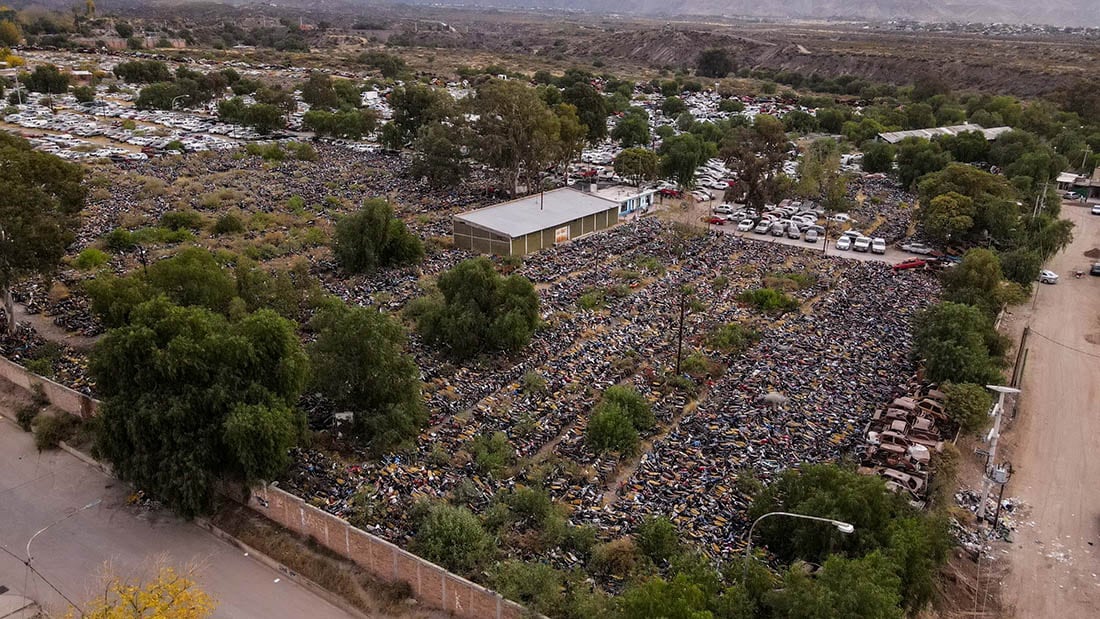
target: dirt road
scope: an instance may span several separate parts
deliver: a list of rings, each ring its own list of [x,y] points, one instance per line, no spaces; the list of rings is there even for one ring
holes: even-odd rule
[[[1057,285],[1040,285],[1030,320],[1032,332],[1027,344],[1029,350],[1022,385],[1022,400],[1012,439],[1017,444],[1012,457],[1016,472],[1004,495],[1020,497],[1030,508],[1030,513],[1021,519],[1017,533],[1007,552],[1012,571],[1004,582],[1003,594],[1006,605],[1018,619],[1091,619],[1100,615],[1100,277],[1072,278],[1073,268],[1089,268],[1084,252],[1100,246],[1100,216],[1091,216],[1086,208],[1064,204],[1062,213],[1076,224],[1072,246],[1054,258],[1047,267],[1062,277]]]

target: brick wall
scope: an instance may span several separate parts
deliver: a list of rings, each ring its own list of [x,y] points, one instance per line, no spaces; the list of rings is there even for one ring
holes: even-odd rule
[[[521,619],[525,612],[522,606],[505,599],[499,594],[451,573],[432,563],[405,551],[391,543],[352,526],[345,521],[306,503],[300,498],[272,486],[265,486],[254,491],[248,502],[249,508],[299,534],[311,537],[321,544],[358,564],[378,578],[389,581],[403,581],[410,584],[416,598],[429,606],[453,612],[455,616],[472,619]]]
[[[98,402],[90,397],[45,378],[32,373],[21,366],[5,358],[0,357],[0,377],[30,392],[33,385],[39,384],[52,405],[71,414],[84,418],[89,418],[94,416]]]
[[[410,584],[416,598],[428,606],[452,612],[456,617],[472,619],[520,619],[531,615],[519,604],[505,599],[499,594],[451,573],[432,563],[405,551],[391,543],[352,526],[348,522],[306,503],[301,499],[271,485],[254,490],[246,505],[261,515],[299,534],[311,537],[331,550],[361,566],[378,578],[389,581],[403,581]],[[29,371],[15,363],[0,357],[0,377],[28,391],[35,384],[40,384],[52,405],[71,414],[87,418],[95,415],[98,401]]]

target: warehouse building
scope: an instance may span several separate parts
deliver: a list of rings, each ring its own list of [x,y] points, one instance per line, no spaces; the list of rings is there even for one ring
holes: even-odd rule
[[[1006,126],[987,129],[977,124],[968,123],[966,124],[924,129],[879,133],[877,138],[891,144],[896,144],[904,139],[912,137],[930,139],[939,136],[955,136],[962,133],[973,132],[981,133],[987,141],[994,141],[1001,135],[1012,130]]]
[[[455,247],[482,253],[520,256],[614,226],[619,222],[620,201],[606,199],[592,193],[569,188],[561,188],[453,216],[453,237]]]

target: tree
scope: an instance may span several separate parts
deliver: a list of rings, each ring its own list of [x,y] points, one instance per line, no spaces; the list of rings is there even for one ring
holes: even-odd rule
[[[306,82],[300,87],[302,100],[314,109],[336,109],[340,107],[341,101],[333,85],[333,81],[329,75],[317,72],[312,72]]]
[[[134,28],[128,22],[120,21],[115,23],[115,30],[119,37],[123,39],[127,39],[134,35]]]
[[[378,117],[376,111],[369,109],[362,109],[356,110],[349,109],[336,112],[329,112],[322,110],[310,110],[303,115],[302,128],[313,131],[319,136],[328,135],[328,136],[358,140],[374,131]]]
[[[1043,258],[1038,251],[1025,248],[1019,248],[1000,253],[999,258],[1004,276],[1008,280],[1025,287],[1029,286],[1037,279],[1042,268]]]
[[[421,395],[420,372],[411,356],[405,352],[406,335],[399,321],[372,308],[350,307],[335,298],[330,298],[310,323],[310,328],[317,333],[317,339],[309,347],[314,387],[339,410],[353,412],[352,433],[376,451],[391,449],[416,437],[427,418]]]
[[[911,187],[920,179],[928,174],[940,171],[946,167],[950,161],[950,155],[942,150],[938,142],[931,142],[927,139],[913,137],[902,140],[899,144],[896,157],[899,180],[904,187]]]
[[[475,465],[481,473],[498,476],[508,467],[513,465],[515,461],[515,452],[508,440],[507,435],[502,432],[495,432],[491,434],[481,434],[467,444],[467,449],[472,457]]]
[[[529,342],[539,322],[539,304],[538,297],[530,281],[518,275],[500,277],[486,257],[465,260],[439,276],[437,284],[439,295],[421,298],[410,307],[410,312],[416,321],[418,330],[426,340],[446,346],[450,354],[459,359],[466,359],[485,352],[519,350]]]
[[[481,86],[473,102],[474,111],[479,115],[474,127],[480,139],[475,142],[473,154],[476,159],[497,170],[508,188],[515,194],[522,178],[529,190],[538,186],[538,177],[560,154],[560,122],[557,116],[538,96],[535,90],[518,81],[491,80]]]
[[[697,59],[696,70],[697,75],[714,78],[725,78],[733,69],[733,63],[727,50],[720,48],[711,48],[700,53]]]
[[[251,127],[262,135],[266,135],[276,130],[283,129],[286,125],[283,110],[273,105],[262,103],[258,103],[245,108],[243,119],[243,124]]]
[[[22,33],[18,25],[12,21],[6,20],[0,21],[0,47],[9,48],[18,45],[22,38]]]
[[[901,583],[890,560],[878,551],[854,560],[832,555],[825,561],[821,571],[815,578],[808,575],[804,565],[796,564],[787,569],[782,588],[767,595],[767,603],[776,619],[832,619],[836,618],[901,619],[905,616],[899,593]]]
[[[614,170],[616,174],[627,180],[636,186],[640,186],[643,182],[655,180],[657,176],[660,161],[656,153],[644,148],[627,148],[620,152],[614,159]]]
[[[590,142],[596,142],[607,136],[607,119],[609,111],[607,102],[592,85],[586,82],[579,81],[563,90],[562,97],[564,102],[572,105],[576,108],[579,119],[587,128],[587,137]]]
[[[333,242],[333,253],[341,267],[349,273],[370,273],[382,267],[416,264],[423,259],[424,249],[420,239],[408,230],[403,222],[394,216],[392,209],[384,198],[367,199],[360,210],[337,221]]]
[[[464,158],[462,150],[463,139],[457,126],[433,123],[421,127],[419,136],[412,146],[415,152],[408,174],[415,179],[426,178],[429,185],[435,188],[453,187],[459,184],[469,173],[469,167]]]
[[[398,77],[406,71],[406,65],[401,57],[394,55],[376,51],[374,52],[365,52],[359,56],[358,61],[367,65],[379,71],[384,78],[393,79]]]
[[[992,316],[999,311],[1002,301],[1002,288],[1003,276],[997,253],[983,248],[975,248],[967,251],[960,263],[944,275],[944,300],[976,306]]]
[[[211,616],[216,607],[215,601],[196,584],[192,569],[181,573],[171,567],[159,565],[155,578],[146,582],[138,580],[126,580],[114,573],[107,576],[102,594],[84,604],[83,613],[71,608],[66,615],[67,619],[139,619],[146,617],[160,617],[166,619],[204,619]]]
[[[628,588],[618,599],[618,617],[625,619],[646,619],[658,617],[665,619],[712,619],[713,615],[707,608],[707,597],[699,586],[690,582],[684,576],[678,576],[669,581],[656,576]]]
[[[856,471],[831,464],[803,465],[799,468],[786,471],[773,483],[756,496],[749,511],[749,519],[753,520],[768,512],[784,511],[835,519],[853,524],[856,531],[845,535],[833,528],[801,519],[783,518],[767,518],[757,525],[758,538],[777,556],[786,561],[797,559],[820,563],[831,553],[859,556],[887,545],[889,540],[888,525],[892,519],[909,513],[911,509],[901,497],[888,491],[880,477],[859,475]]]
[[[668,96],[662,103],[660,108],[664,116],[671,118],[687,111],[687,107],[683,100],[675,96]]]
[[[69,87],[69,74],[62,73],[54,64],[38,65],[31,74],[21,74],[20,80],[30,91],[49,94],[62,94],[67,92]]]
[[[137,60],[117,64],[112,71],[119,78],[128,83],[143,83],[147,84],[172,81],[172,75],[168,68],[163,62],[152,60],[147,61]]]
[[[304,427],[304,419],[294,406],[306,382],[308,361],[291,322],[266,309],[233,321],[204,308],[176,306],[162,296],[140,305],[130,316],[130,325],[109,331],[95,347],[89,366],[102,399],[95,439],[96,447],[120,478],[139,486],[186,518],[208,512],[216,494],[213,484],[221,478],[250,484],[275,478],[288,464],[287,453]]]
[[[6,133],[0,133],[0,291],[3,295],[7,331],[11,332],[16,324],[10,291],[12,286],[26,276],[49,274],[57,265],[75,236],[77,216],[83,207],[86,189],[82,184],[83,170],[79,165],[68,163],[55,156],[34,150],[28,142]]]
[[[946,397],[945,412],[966,432],[971,433],[980,431],[987,425],[993,402],[992,396],[984,386],[972,383],[948,383],[943,386]]]
[[[971,132],[964,132],[951,136],[942,136],[937,139],[943,149],[951,153],[952,157],[955,161],[968,163],[984,161],[988,160],[990,152],[990,143],[982,132],[973,131]]]
[[[618,140],[623,148],[628,148],[647,145],[650,141],[649,118],[648,112],[643,108],[632,106],[626,110],[610,134],[613,139]]]
[[[81,103],[86,103],[94,101],[95,99],[96,92],[94,88],[90,86],[81,86],[73,89],[73,94],[77,101]]]
[[[420,522],[413,543],[413,548],[417,554],[444,567],[448,570],[462,574],[471,574],[491,560],[496,551],[494,540],[483,528],[476,516],[464,507],[454,507],[441,503],[430,505],[427,513]]]
[[[787,156],[788,142],[782,122],[773,116],[761,114],[756,116],[752,127],[741,127],[733,130],[722,144],[720,156],[725,160],[730,169],[736,171],[739,182],[738,190],[743,196],[745,203],[755,208],[760,208],[775,197],[778,190],[778,180],[782,162]]]
[[[175,98],[180,95],[179,89],[174,82],[165,81],[167,82],[159,82],[142,88],[134,104],[136,108],[144,110],[152,109],[167,110],[173,109]]]
[[[863,171],[869,173],[888,173],[893,171],[895,151],[893,146],[887,142],[867,141],[862,148],[863,153],[862,166]]]
[[[828,210],[833,211],[842,210],[846,201],[847,180],[839,174],[840,160],[840,152],[839,145],[829,137],[813,141],[803,156],[798,169],[799,178],[796,190],[803,197],[818,201]]]
[[[924,361],[928,379],[935,382],[970,382],[980,384],[999,384],[1003,379],[1000,369],[1004,347],[1002,339],[993,329],[990,318],[979,308],[959,303],[944,302],[930,307],[918,314],[915,320],[914,339],[914,356]]]
[[[558,121],[558,135],[555,162],[559,169],[568,174],[569,165],[579,157],[587,141],[588,128],[580,119],[576,107],[568,103],[560,103],[552,107]]]
[[[417,138],[421,127],[431,123],[447,121],[454,116],[454,101],[447,91],[434,89],[420,83],[411,83],[401,87],[395,87],[388,100],[393,110],[393,116],[383,136],[384,143],[390,148],[399,149],[409,145]]]
[[[701,165],[716,154],[716,148],[713,143],[704,141],[695,135],[690,133],[671,137],[663,141],[658,151],[660,158],[660,171],[662,176],[676,181],[682,189],[692,189],[695,185],[695,170]]]
[[[972,199],[952,191],[935,197],[918,212],[923,230],[933,240],[943,244],[965,240],[973,235],[977,210]]]

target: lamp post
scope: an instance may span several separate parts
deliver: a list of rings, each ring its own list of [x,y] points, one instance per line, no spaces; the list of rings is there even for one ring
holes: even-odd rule
[[[853,532],[856,528],[852,524],[832,519],[788,512],[777,512],[768,512],[756,519],[750,527],[747,540],[748,542],[746,549],[744,561],[743,580],[743,584],[747,582],[748,574],[748,568],[751,558],[752,538],[752,534],[755,527],[761,520],[773,516],[783,516],[828,523],[833,526],[842,533],[849,534]]]
[[[47,525],[39,530],[30,537],[26,546],[26,564],[28,565],[32,562],[31,545],[36,538],[50,528],[68,519],[73,517],[82,512],[98,505],[102,502],[102,499],[98,499],[90,503],[55,521]]]
[[[188,97],[190,96],[185,94],[183,95],[178,95],[173,98],[171,102],[171,109],[174,110],[176,109],[176,102],[181,99],[183,99]]]
[[[1005,395],[1021,393],[1019,389],[996,385],[986,385],[987,388],[999,394],[998,399],[991,413],[994,417],[994,424],[988,436],[990,446],[985,469],[985,475],[983,479],[983,488],[976,515],[978,527],[984,529],[984,521],[988,496],[994,482],[1004,484],[1007,479],[1003,469],[997,469],[995,460],[1004,408]]]

